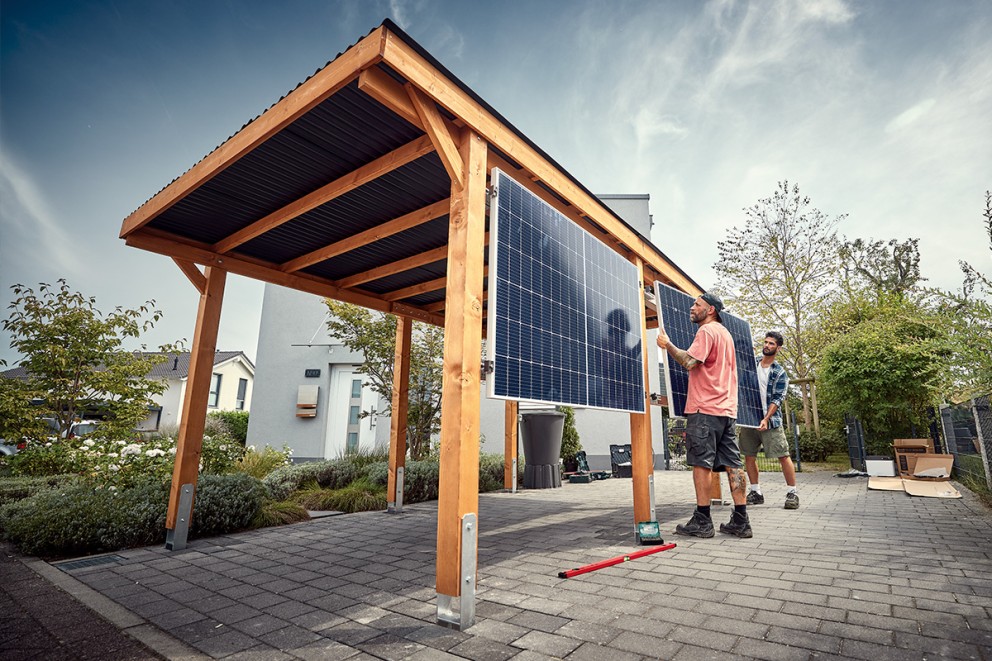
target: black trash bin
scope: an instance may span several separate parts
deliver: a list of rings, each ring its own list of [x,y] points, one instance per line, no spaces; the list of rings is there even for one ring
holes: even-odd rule
[[[531,411],[521,415],[520,434],[523,446],[525,461],[523,487],[528,488],[553,488],[561,486],[561,477],[559,469],[559,462],[565,414],[557,411]]]

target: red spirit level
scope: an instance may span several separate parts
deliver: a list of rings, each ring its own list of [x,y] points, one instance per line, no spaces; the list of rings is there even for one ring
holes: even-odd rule
[[[660,546],[642,550],[594,563],[578,568],[557,573],[559,578],[568,578],[625,562],[651,554],[671,549],[676,547],[676,543],[671,543]]]

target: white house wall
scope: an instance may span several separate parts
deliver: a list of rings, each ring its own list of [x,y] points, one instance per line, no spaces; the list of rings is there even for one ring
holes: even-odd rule
[[[350,351],[342,344],[329,336],[326,324],[328,310],[321,297],[267,283],[264,289],[256,368],[255,393],[248,431],[248,444],[260,447],[269,444],[280,449],[284,444],[292,448],[294,460],[301,461],[325,458],[325,447],[329,424],[328,407],[334,365],[359,365],[362,361],[361,355]],[[297,394],[301,385],[319,385],[318,404],[315,417],[307,418],[297,417]],[[383,416],[377,422],[375,430],[376,443],[388,446],[389,420]],[[308,370],[319,370],[319,377],[307,376]]]

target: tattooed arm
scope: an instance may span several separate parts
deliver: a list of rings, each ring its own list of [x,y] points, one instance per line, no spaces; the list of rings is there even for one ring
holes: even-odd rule
[[[692,369],[702,362],[694,358],[686,351],[679,348],[672,344],[664,328],[659,328],[657,342],[659,347],[667,350],[674,360],[688,370]]]

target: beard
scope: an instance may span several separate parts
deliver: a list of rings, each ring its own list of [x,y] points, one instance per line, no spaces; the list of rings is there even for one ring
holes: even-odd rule
[[[766,348],[762,348],[762,354],[765,356],[775,356],[777,353],[778,349],[771,350]]]

